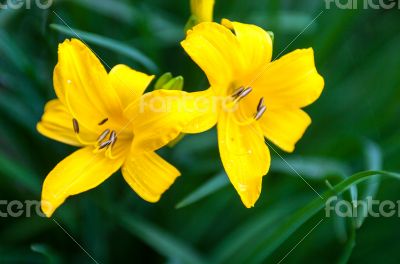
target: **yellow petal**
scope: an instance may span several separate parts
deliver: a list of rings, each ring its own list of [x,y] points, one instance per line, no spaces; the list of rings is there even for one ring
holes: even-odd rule
[[[215,89],[225,91],[232,81],[242,73],[243,65],[243,58],[240,45],[236,38],[230,30],[223,26],[217,23],[203,22],[187,32],[187,38],[180,43],[188,54],[194,61],[206,74],[211,85]]]
[[[254,25],[241,23],[237,22],[232,22],[226,19],[222,19],[222,24],[228,28],[233,30],[236,36],[239,43],[246,62],[246,71],[251,72],[257,69],[259,69],[267,65],[271,61],[272,57],[273,48],[273,44],[272,40],[270,36],[266,31],[259,27]]]
[[[73,118],[66,107],[62,104],[60,100],[55,99],[48,102],[45,107],[44,113],[40,121],[37,125],[37,130],[43,135],[47,137],[63,143],[75,146],[82,146],[82,143],[78,140],[74,131],[73,124]],[[83,126],[81,124],[79,127],[79,136],[84,139],[88,141],[92,141],[96,140],[96,136]]]
[[[147,87],[153,79],[155,75],[148,75],[134,70],[125,65],[117,65],[110,71],[109,75],[109,79],[113,87],[117,93],[124,109],[126,107],[135,100],[139,99],[142,94],[143,94]]]
[[[72,115],[87,127],[97,131],[99,122],[108,117],[112,116],[116,119],[116,113],[122,114],[121,104],[117,95],[110,85],[107,73],[95,54],[85,45],[77,39],[67,40],[63,43],[59,45],[58,58],[58,63],[54,72],[54,84],[57,95],[62,102],[68,107]],[[110,122],[120,122],[120,120],[110,120]]]
[[[282,109],[274,109],[268,110],[260,120],[260,124],[265,136],[276,145],[286,152],[293,152],[296,144],[298,140],[302,137],[305,132],[307,128],[311,123],[311,119],[303,110],[299,109],[292,109],[284,108]]]
[[[139,100],[130,105],[126,108],[124,113],[126,117],[132,121],[134,137],[132,147],[138,151],[154,151],[164,146],[177,137],[183,129],[198,113],[192,107],[192,101],[194,97],[185,92],[173,90],[158,90],[146,94]]]
[[[135,152],[131,152],[123,166],[122,169],[123,176],[127,182],[131,187],[140,197],[149,202],[158,202],[161,196],[173,183],[180,174],[178,170],[167,162],[154,152],[143,153],[137,156]]]
[[[86,147],[75,152],[62,161],[49,173],[44,182],[42,192],[42,209],[46,216],[50,217],[57,208],[64,202],[67,197],[81,193],[96,187],[108,178],[121,167],[124,159],[112,160],[106,158],[104,154],[93,154],[93,147]]]
[[[253,96],[259,97],[264,97],[267,108],[272,108],[295,107],[302,108],[312,103],[319,98],[324,86],[324,79],[318,73],[315,67],[313,49],[309,49],[297,50],[284,56],[268,65],[258,79],[255,80],[251,86],[255,89]]]
[[[190,96],[194,96],[192,100],[190,100],[193,104],[192,110],[193,108],[195,113],[192,120],[184,127],[182,133],[200,133],[208,130],[212,128],[216,124],[218,117],[218,111],[219,109],[216,95],[211,88],[207,89],[207,90],[199,92],[190,93]]]
[[[192,0],[190,1],[191,7],[191,13],[196,17],[198,22],[209,22],[213,21],[213,10],[215,2],[214,0]]]
[[[262,177],[267,174],[270,166],[270,154],[263,137],[262,132],[256,123],[246,126],[237,126],[234,114],[225,113],[221,112],[218,124],[218,140],[221,159],[227,175],[237,191],[246,207],[252,207],[258,199],[261,192],[262,182]]]

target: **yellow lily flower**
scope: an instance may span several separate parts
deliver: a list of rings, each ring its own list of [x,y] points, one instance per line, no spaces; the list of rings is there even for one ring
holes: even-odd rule
[[[199,117],[184,129],[184,133],[198,133],[209,129],[217,123],[219,150],[223,165],[231,182],[237,191],[246,207],[253,207],[260,195],[262,183],[262,177],[267,174],[270,166],[270,154],[263,137],[268,139],[283,150],[289,152],[294,151],[296,142],[300,139],[311,122],[310,117],[301,109],[318,99],[324,87],[324,80],[318,73],[315,67],[313,49],[297,50],[271,62],[273,49],[273,43],[269,34],[258,26],[229,21],[224,19],[221,24],[207,22],[199,24],[187,33],[187,37],[181,44],[189,55],[206,74],[211,86],[208,90],[200,93],[204,100],[208,95],[209,102],[216,102],[215,98],[224,98],[222,101],[218,99],[216,108],[212,107],[210,111],[203,111],[203,115]]]
[[[42,192],[42,210],[49,218],[68,196],[79,194],[96,187],[107,179],[120,168],[125,180],[136,193],[146,201],[157,202],[163,192],[165,192],[180,174],[178,170],[154,152],[178,136],[189,116],[181,112],[179,100],[172,100],[166,105],[152,102],[166,97],[180,98],[185,96],[185,92],[160,90],[142,95],[154,77],[134,70],[124,65],[117,65],[108,73],[90,49],[77,39],[71,39],[59,45],[58,62],[54,71],[54,88],[58,98],[47,102],[41,121],[37,124],[37,130],[46,137],[81,148],[63,160],[49,173],[44,182]]]
[[[196,23],[206,22],[210,22],[213,21],[213,12],[215,1],[213,0],[192,0],[190,1],[191,11],[192,15],[196,21]]]

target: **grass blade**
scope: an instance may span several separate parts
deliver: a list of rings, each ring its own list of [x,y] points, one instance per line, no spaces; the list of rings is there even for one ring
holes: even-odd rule
[[[41,189],[41,185],[39,181],[37,176],[32,172],[23,168],[20,164],[17,164],[13,161],[4,156],[0,152],[0,172],[3,176],[8,178],[12,181],[16,181],[34,194],[38,194]]]
[[[51,24],[49,27],[57,31],[72,37],[78,37],[85,41],[114,51],[126,56],[139,63],[145,67],[149,70],[153,72],[158,72],[158,68],[154,62],[144,54],[130,46],[124,44],[118,41],[105,37],[95,34],[74,29],[69,29],[71,28],[61,25],[55,24]]]
[[[5,57],[22,72],[28,72],[30,69],[30,64],[25,54],[23,54],[23,53],[19,47],[4,30],[0,30],[0,53]]]
[[[338,262],[338,264],[344,264],[348,263],[349,259],[350,259],[351,255],[356,243],[355,241],[356,235],[356,228],[353,226],[351,229],[349,238],[348,239],[345,246],[345,249]]]
[[[303,158],[298,157],[294,158],[288,159],[290,164],[298,170],[302,172],[303,176],[313,180],[321,179],[325,179],[326,176],[331,175],[338,175],[342,177],[348,173],[349,169],[343,164],[337,161],[319,158]],[[178,209],[185,207],[197,202],[218,191],[229,184],[228,176],[223,172],[208,181],[183,199],[175,206]],[[277,161],[271,166],[271,171],[293,175],[293,170],[282,161]]]
[[[382,153],[378,145],[370,141],[366,141],[364,148],[365,156],[367,167],[370,170],[380,170],[382,167]],[[378,191],[380,183],[380,176],[375,176],[377,177],[373,177],[365,182],[363,187],[365,187],[364,191],[361,193],[361,197],[357,200],[366,201],[368,197],[375,197]],[[364,206],[359,206],[357,209],[357,215],[356,224],[357,228],[361,227],[367,215],[368,210],[371,209]]]
[[[209,180],[179,202],[174,208],[179,209],[190,205],[197,202],[214,193],[226,186],[229,185],[229,181],[226,174],[222,171],[221,173]]]
[[[301,175],[308,179],[319,180],[325,180],[326,177],[332,175],[337,175],[343,177],[346,175],[349,175],[349,168],[344,164],[338,161],[330,159],[323,158],[305,157],[292,157],[285,160],[295,168],[295,169],[301,173]],[[275,172],[284,173],[289,175],[293,175],[293,169],[287,165],[287,163],[282,160],[275,160],[271,166],[271,170]]]
[[[49,246],[42,244],[34,244],[30,246],[32,251],[43,255],[47,259],[47,263],[53,264],[57,264],[61,263],[61,260]]]
[[[178,259],[184,263],[197,264],[205,263],[199,255],[192,249],[183,242],[181,241],[157,227],[132,214],[128,213],[122,213],[119,215],[120,225],[132,234],[138,237],[162,255],[163,255],[167,258]]]
[[[254,251],[248,262],[255,263],[261,263],[268,257],[291,235],[301,226],[323,208],[328,199],[342,193],[347,190],[353,185],[369,179],[377,175],[380,175],[400,179],[400,174],[391,172],[381,171],[363,171],[355,174],[347,178],[340,183],[336,185],[333,189],[329,190],[322,195],[323,198],[316,198],[308,204],[296,212],[287,220],[275,228],[271,235],[264,239],[259,245],[255,247]]]
[[[251,248],[246,246],[262,239],[261,234],[265,235],[272,231],[271,226],[275,226],[280,221],[288,214],[305,203],[305,197],[298,197],[294,202],[292,199],[284,200],[259,214],[253,217],[250,217],[247,221],[242,223],[217,246],[212,256],[213,263],[227,263],[231,262],[240,263],[244,263],[248,253]]]
[[[77,4],[87,8],[90,12],[97,12],[102,15],[114,18],[129,24],[133,22],[137,16],[137,12],[134,10],[132,5],[128,5],[122,1],[102,0],[103,1],[93,0],[73,0],[73,2]]]

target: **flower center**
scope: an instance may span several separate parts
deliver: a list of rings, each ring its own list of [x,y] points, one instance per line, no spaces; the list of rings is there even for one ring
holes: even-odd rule
[[[260,98],[256,108],[256,110],[252,117],[247,117],[243,110],[243,109],[244,108],[239,106],[239,104],[244,98],[248,97],[253,90],[253,88],[251,87],[247,87],[241,86],[232,93],[230,97],[231,99],[230,104],[230,108],[234,109],[236,113],[235,118],[238,124],[241,125],[249,125],[256,121],[260,120],[265,113],[267,109],[266,105],[265,107],[265,102],[263,97]]]
[[[91,142],[83,139],[82,138],[79,133],[80,133],[80,127],[78,122],[77,119],[73,118],[72,120],[73,124],[73,128],[76,135],[78,139],[82,144],[87,145],[92,145],[96,146],[94,152],[97,153],[101,151],[105,150],[106,154],[107,155],[111,158],[116,158],[112,155],[111,151],[115,145],[117,141],[117,135],[116,131],[109,128],[106,129],[100,134],[95,142]],[[109,118],[105,118],[98,123],[99,127],[107,123],[108,119]]]

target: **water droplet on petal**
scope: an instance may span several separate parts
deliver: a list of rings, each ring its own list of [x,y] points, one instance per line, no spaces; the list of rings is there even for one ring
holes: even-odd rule
[[[240,183],[238,184],[238,188],[241,192],[245,192],[247,189],[247,185]]]

